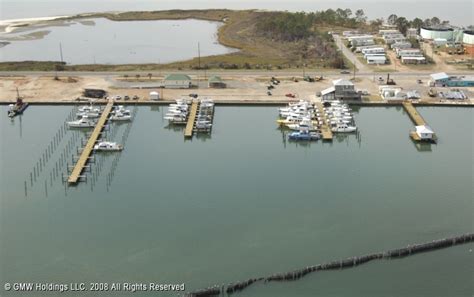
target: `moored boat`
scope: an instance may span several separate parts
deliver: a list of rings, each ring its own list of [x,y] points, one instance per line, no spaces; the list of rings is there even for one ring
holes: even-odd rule
[[[19,95],[18,88],[17,91],[17,96],[16,103],[9,106],[9,109],[7,113],[10,118],[12,118],[16,116],[17,115],[22,114],[29,104],[25,102],[23,102],[23,100]]]
[[[303,131],[299,131],[297,132],[293,132],[289,134],[288,135],[288,139],[291,140],[296,140],[311,141],[318,140],[322,137],[321,136],[320,134],[316,132]]]
[[[123,150],[123,146],[114,142],[113,142],[104,141],[100,142],[95,145],[94,146],[94,150],[99,151],[119,151]]]
[[[75,121],[71,121],[67,122],[68,126],[72,128],[90,128],[95,127],[96,123],[92,120],[86,117],[82,117],[81,119]]]

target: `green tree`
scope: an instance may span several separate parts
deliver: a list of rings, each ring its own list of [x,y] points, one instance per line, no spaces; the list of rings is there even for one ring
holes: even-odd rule
[[[409,26],[409,24],[408,20],[404,17],[399,17],[396,21],[395,25],[396,25],[398,30],[403,34],[406,34],[406,32]]]
[[[390,25],[395,25],[398,18],[399,17],[395,14],[392,14],[388,17],[387,22]]]
[[[420,18],[416,18],[414,19],[410,22],[410,26],[419,30],[423,25],[423,21]]]
[[[365,23],[367,20],[367,16],[366,18],[364,10],[360,9],[358,9],[355,14],[357,22],[361,23]]]
[[[436,26],[440,25],[441,22],[439,18],[437,17],[432,17],[431,20],[431,26]]]

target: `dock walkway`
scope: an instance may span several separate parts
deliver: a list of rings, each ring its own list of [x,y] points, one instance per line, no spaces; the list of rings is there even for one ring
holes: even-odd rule
[[[323,106],[321,102],[316,102],[315,104],[318,109],[322,119],[322,123],[320,124],[320,128],[323,140],[327,140],[331,141],[333,138],[333,134],[328,124],[325,112],[323,108]]]
[[[419,126],[426,125],[426,123],[422,116],[418,113],[416,109],[413,105],[412,102],[407,101],[403,101],[405,102],[402,102],[404,108],[413,122],[414,122],[416,126]]]
[[[410,118],[416,126],[423,126],[427,125],[426,121],[423,118],[417,111],[416,109],[410,101],[405,101],[401,103],[408,114]],[[410,136],[413,140],[417,141],[421,141],[422,140],[418,134],[414,131],[410,131]],[[436,134],[433,134],[432,139],[434,141],[438,140]]]
[[[94,148],[94,146],[98,139],[108,119],[114,103],[113,99],[110,99],[107,104],[100,117],[90,137],[79,158],[68,179],[68,184],[75,184],[79,181],[82,172],[87,164],[87,163]]]
[[[190,113],[189,114],[187,124],[185,130],[185,137],[192,137],[194,129],[195,122],[198,109],[198,101],[193,101],[191,105]]]

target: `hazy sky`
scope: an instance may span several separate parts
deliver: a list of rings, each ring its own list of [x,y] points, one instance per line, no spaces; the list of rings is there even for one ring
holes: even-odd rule
[[[474,23],[474,0],[451,0],[447,1],[429,0],[365,0],[361,1],[339,0],[218,0],[110,0],[100,0],[96,1],[88,0],[0,0],[0,19],[62,15],[67,15],[86,12],[105,11],[148,10],[225,8],[234,9],[257,9],[303,11],[313,11],[331,8],[337,8],[364,9],[369,18],[386,17],[392,13],[411,19],[417,17],[424,18],[436,16],[440,18],[449,20],[454,24],[465,25]]]

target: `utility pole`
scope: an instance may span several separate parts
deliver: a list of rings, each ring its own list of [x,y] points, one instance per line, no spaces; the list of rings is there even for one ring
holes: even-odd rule
[[[356,60],[354,60],[353,67],[353,80],[355,80],[356,74]]]
[[[62,64],[64,62],[63,57],[62,45],[63,44],[59,43],[60,55],[60,59]]]
[[[201,67],[200,54],[200,44],[198,41],[198,69],[202,68]]]

